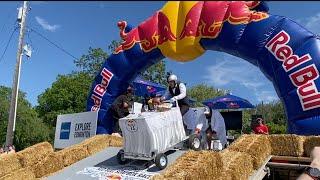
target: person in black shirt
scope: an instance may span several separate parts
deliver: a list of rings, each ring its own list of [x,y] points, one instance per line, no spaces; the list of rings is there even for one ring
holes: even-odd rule
[[[133,88],[130,84],[125,94],[123,94],[117,97],[111,106],[112,115],[114,120],[114,133],[119,133],[120,135],[122,134],[121,131],[119,124],[119,119],[120,119],[129,115],[129,110],[132,106],[133,102]]]
[[[172,74],[167,78],[169,86],[167,91],[163,97],[161,99],[162,101],[167,99],[170,98],[170,101],[173,102],[178,101],[178,106],[180,107],[180,111],[182,116],[188,111],[190,106],[188,97],[187,96],[186,92],[187,92],[185,84],[180,82],[177,77],[176,75]]]

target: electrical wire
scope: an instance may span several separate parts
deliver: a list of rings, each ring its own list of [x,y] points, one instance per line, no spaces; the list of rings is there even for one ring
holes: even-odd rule
[[[19,28],[17,27],[15,27],[11,34],[9,39],[7,43],[3,53],[2,54],[0,58],[0,63],[2,61],[5,54],[10,43],[13,36],[14,32],[17,32],[15,31]]]
[[[53,45],[57,48],[61,50],[62,51],[76,60],[78,60],[78,58],[73,55],[63,48],[58,45],[52,41],[50,40],[46,37],[34,29],[32,28],[28,28],[32,31],[29,32],[33,32],[47,41]]]

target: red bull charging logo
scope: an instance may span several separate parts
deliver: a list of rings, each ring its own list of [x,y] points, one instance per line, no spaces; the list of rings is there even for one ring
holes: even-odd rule
[[[227,22],[233,25],[246,24],[253,22],[257,22],[269,17],[268,13],[252,11],[252,9],[259,5],[260,2],[254,1],[245,2],[243,1],[212,1],[214,2],[206,1],[193,2],[168,2],[163,8],[137,27],[133,29],[128,33],[124,33],[128,22],[123,21],[119,22],[118,26],[120,30],[120,35],[123,41],[119,47],[115,50],[114,54],[130,49],[137,43],[139,43],[141,49],[145,52],[149,52],[158,47],[165,56],[180,61],[189,61],[201,55],[205,51],[201,46],[199,42],[201,38],[217,38],[222,29],[224,23]]]

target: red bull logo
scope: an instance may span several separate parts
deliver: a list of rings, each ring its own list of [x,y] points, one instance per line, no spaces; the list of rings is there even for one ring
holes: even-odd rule
[[[168,2],[163,8],[137,27],[133,29],[128,33],[125,33],[125,29],[127,24],[124,20],[118,23],[120,30],[120,35],[123,40],[122,44],[116,49],[114,53],[118,53],[131,48],[137,43],[139,43],[141,49],[145,52],[149,52],[158,47],[165,56],[180,61],[186,61],[191,60],[201,55],[204,51],[199,42],[201,38],[217,38],[222,29],[224,21],[234,25],[245,24],[253,22],[257,22],[269,17],[267,13],[252,11],[252,9],[259,5],[260,2],[252,1],[247,2],[241,1],[214,1],[186,2]]]
[[[236,2],[229,2],[225,1],[221,2],[209,2],[199,2],[191,8],[186,17],[183,30],[179,38],[180,39],[190,36],[200,36],[206,38],[216,38],[219,34],[222,28],[223,23],[227,21],[231,24],[235,25],[242,24],[247,24],[251,22],[255,22],[259,21],[268,17],[268,13],[260,12],[250,11],[250,9],[256,7],[260,2],[253,2],[253,3],[240,1]]]
[[[137,27],[132,30],[128,33],[125,33],[125,29],[127,25],[126,21],[122,21],[117,24],[120,29],[120,37],[124,40],[120,46],[115,50],[115,54],[125,50],[132,48],[136,43],[140,43],[141,49],[145,52],[149,52],[157,47],[157,45],[160,45],[168,41],[175,41],[176,39],[175,35],[171,31],[169,20],[166,15],[159,11]]]

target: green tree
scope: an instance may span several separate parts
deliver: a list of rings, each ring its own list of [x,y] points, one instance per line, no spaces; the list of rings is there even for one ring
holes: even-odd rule
[[[203,101],[207,99],[213,98],[218,96],[225,95],[226,91],[225,90],[215,89],[215,88],[205,84],[198,84],[200,85],[196,85],[188,89],[187,88],[187,93],[188,97],[190,97],[196,100],[195,107],[203,106],[202,101]]]
[[[114,52],[117,47],[120,46],[121,42],[119,41],[113,40],[110,44],[109,46],[108,44],[108,50],[112,51],[111,52],[111,53]]]
[[[160,60],[158,63],[153,65],[148,68],[143,72],[141,74],[143,78],[149,81],[150,81],[161,84],[165,86],[167,85],[167,76],[166,65],[164,60]]]
[[[52,139],[50,138],[49,127],[44,123],[42,121],[38,116],[37,112],[32,108],[30,103],[26,99],[26,93],[19,91],[18,103],[17,107],[16,126],[14,136],[14,144],[18,151],[35,144],[40,142],[47,141],[52,142]],[[0,141],[1,145],[5,143],[7,128],[8,120],[11,95],[11,89],[7,87],[0,86]]]
[[[45,92],[38,96],[38,101],[39,105],[36,107],[37,111],[44,121],[46,123],[53,127],[55,126],[57,115],[62,114],[83,112],[86,111],[86,103],[88,95],[92,82],[92,77],[88,73],[81,72],[75,73],[67,75],[59,75],[56,80],[51,87],[45,90]]]
[[[104,63],[108,56],[108,55],[103,49],[99,48],[95,48],[89,47],[88,54],[82,55],[80,59],[74,61],[75,65],[81,69],[80,72],[88,73],[91,77],[95,77],[98,72],[101,68],[103,63]]]

